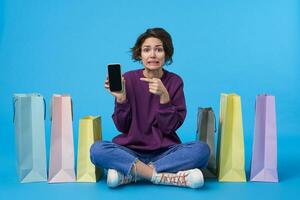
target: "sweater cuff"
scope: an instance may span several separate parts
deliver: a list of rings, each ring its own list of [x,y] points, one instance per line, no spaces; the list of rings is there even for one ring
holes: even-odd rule
[[[127,98],[125,101],[121,103],[117,102],[117,100],[115,100],[115,106],[120,107],[120,108],[127,107],[129,104],[129,102]]]
[[[159,104],[159,110],[163,110],[167,109],[171,107],[172,107],[174,106],[170,103],[172,102],[170,102],[163,104]]]

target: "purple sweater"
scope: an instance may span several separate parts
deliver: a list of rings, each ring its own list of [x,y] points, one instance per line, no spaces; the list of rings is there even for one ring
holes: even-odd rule
[[[160,104],[160,97],[149,92],[148,83],[140,80],[143,75],[143,69],[131,71],[124,74],[124,77],[126,81],[126,92],[127,100],[122,104],[115,102],[115,109],[112,117],[117,129],[122,133],[114,138],[113,142],[131,149],[145,151],[151,151],[170,146],[170,145],[182,143],[175,131],[181,126],[184,121],[186,114],[186,107],[183,89],[183,81],[179,76],[166,70],[165,69],[161,80],[168,91],[170,98],[170,102],[165,104]]]

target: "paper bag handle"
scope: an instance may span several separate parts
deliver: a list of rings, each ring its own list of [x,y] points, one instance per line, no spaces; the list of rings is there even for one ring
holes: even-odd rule
[[[70,98],[71,102],[71,110],[72,120],[73,122],[73,102],[72,98]]]
[[[16,100],[13,96],[13,124],[15,121],[15,104],[17,100],[17,98]]]
[[[46,102],[44,97],[43,96],[44,109],[44,121],[46,118]]]

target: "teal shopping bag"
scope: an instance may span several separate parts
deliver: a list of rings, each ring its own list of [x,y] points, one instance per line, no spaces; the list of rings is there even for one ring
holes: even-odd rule
[[[39,94],[15,94],[13,98],[13,106],[14,114],[13,119],[15,131],[15,139],[17,159],[17,170],[19,177],[20,183],[30,182],[34,182],[47,181],[46,159],[45,136],[45,101],[43,97]]]

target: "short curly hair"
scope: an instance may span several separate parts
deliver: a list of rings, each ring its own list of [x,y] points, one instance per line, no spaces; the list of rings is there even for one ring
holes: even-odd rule
[[[172,57],[174,52],[174,49],[171,36],[167,31],[162,28],[149,28],[137,38],[137,40],[134,46],[134,47],[131,48],[132,55],[132,59],[135,61],[141,61],[141,49],[142,45],[147,38],[153,37],[158,39],[162,41],[164,50],[165,52],[165,64],[168,65],[172,63],[173,61]]]

